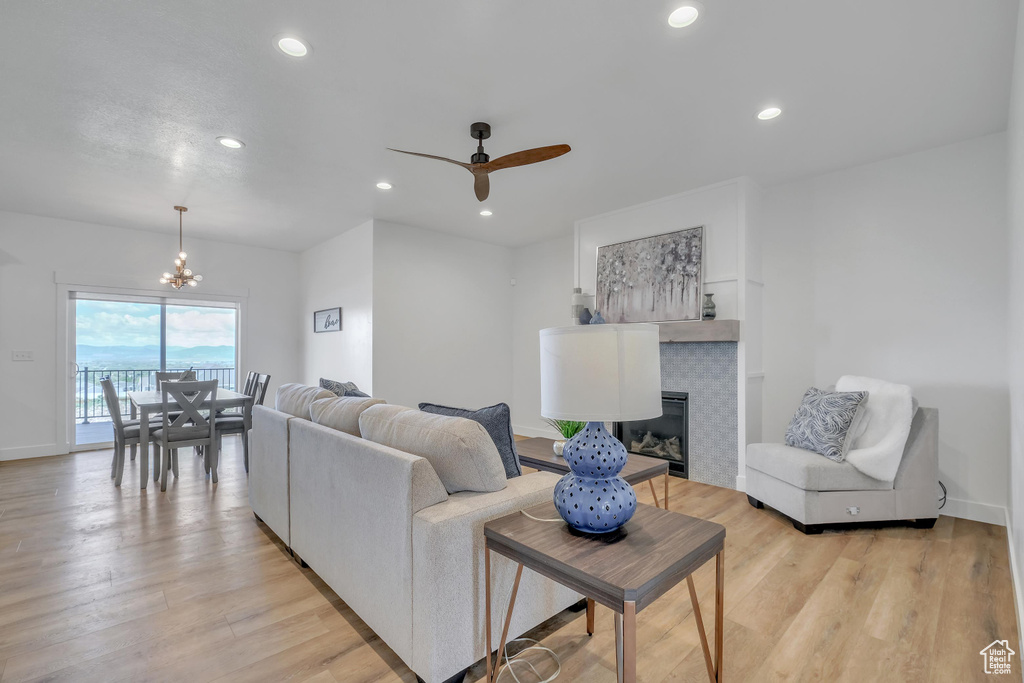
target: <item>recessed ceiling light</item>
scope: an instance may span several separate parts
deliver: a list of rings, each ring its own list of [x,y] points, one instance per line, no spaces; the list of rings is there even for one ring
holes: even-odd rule
[[[777,117],[781,114],[781,109],[777,107],[770,107],[763,110],[758,113],[757,118],[761,120],[768,120],[773,119]]]
[[[218,142],[222,145],[229,148],[234,149],[239,149],[245,146],[243,142],[237,139],[225,136],[217,137]]]
[[[308,55],[310,51],[309,45],[300,39],[293,36],[284,35],[276,37],[276,45],[280,51],[289,56],[294,57],[304,57]]]
[[[480,215],[483,216],[490,216],[492,215],[492,211],[484,209],[480,211]]]
[[[697,2],[687,2],[675,10],[669,15],[668,20],[669,25],[674,28],[681,28],[689,26],[697,20],[703,8],[701,4]]]
[[[377,188],[383,190],[388,190],[392,189],[392,185],[390,183],[384,182],[378,182],[376,185]]]

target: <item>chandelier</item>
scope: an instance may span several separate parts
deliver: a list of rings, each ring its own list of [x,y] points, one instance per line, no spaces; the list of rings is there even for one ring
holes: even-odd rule
[[[175,273],[165,272],[159,280],[161,284],[169,284],[176,289],[180,289],[187,285],[194,287],[203,279],[203,275],[193,274],[192,270],[188,268],[186,262],[187,254],[183,251],[182,232],[182,214],[189,209],[183,206],[175,206],[174,209],[179,212],[179,252],[177,257],[174,261],[176,270]]]

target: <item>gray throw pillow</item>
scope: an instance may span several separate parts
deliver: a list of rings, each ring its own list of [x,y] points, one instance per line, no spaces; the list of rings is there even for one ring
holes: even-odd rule
[[[327,389],[339,397],[369,397],[369,395],[358,390],[358,387],[352,382],[340,382],[323,378],[320,378],[319,383],[320,388]]]
[[[420,403],[418,407],[421,411],[436,414],[467,418],[481,424],[490,436],[501,457],[507,480],[519,476],[523,473],[521,467],[514,443],[514,437],[511,425],[510,407],[506,404],[502,403],[476,410],[455,408],[428,403]]]
[[[867,392],[835,392],[823,391],[813,387],[808,389],[788,427],[785,438],[786,445],[818,453],[836,462],[844,462],[851,440],[847,438],[860,408],[867,396]]]

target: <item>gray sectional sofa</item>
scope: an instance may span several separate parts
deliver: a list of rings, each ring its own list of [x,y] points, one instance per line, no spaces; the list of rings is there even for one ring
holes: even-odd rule
[[[424,682],[433,683],[459,679],[466,668],[484,657],[484,522],[550,500],[558,475],[538,472],[507,480],[499,491],[449,493],[428,459],[361,436],[372,416],[377,421],[372,433],[400,439],[414,429],[418,440],[438,439],[427,447],[454,449],[473,443],[474,457],[492,458],[480,438],[481,426],[467,419],[401,411],[376,399],[342,398],[312,386],[286,385],[279,390],[274,409],[255,406],[251,439],[250,500],[254,512],[293,552],[310,566]],[[509,636],[521,634],[582,599],[580,595],[532,572],[524,572]],[[492,629],[500,633],[505,605],[514,578],[515,564],[494,554],[491,561],[493,596]],[[382,420],[397,422],[380,429]]]

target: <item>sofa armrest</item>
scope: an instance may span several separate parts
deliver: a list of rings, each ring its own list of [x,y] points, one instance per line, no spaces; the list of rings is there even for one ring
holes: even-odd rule
[[[413,516],[413,670],[428,683],[444,680],[483,657],[485,627],[484,541],[483,526],[488,521],[551,500],[558,474],[536,472],[509,480],[505,489],[487,493],[462,492],[450,495],[447,501],[425,508]],[[518,636],[578,601],[581,595],[527,570],[523,575],[510,629],[509,638]],[[499,633],[516,569],[516,564],[498,554],[491,554],[492,606],[492,633]]]
[[[902,519],[934,518],[938,516],[938,442],[939,420],[938,411],[933,408],[920,407],[915,413],[906,445],[894,483],[897,494],[897,515]]]
[[[249,498],[252,509],[281,540],[285,546],[290,546],[289,472],[289,422],[295,418],[285,413],[262,406],[254,406],[250,445]]]

